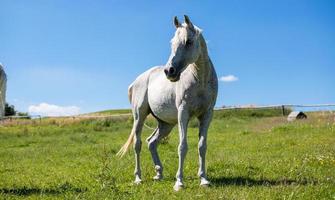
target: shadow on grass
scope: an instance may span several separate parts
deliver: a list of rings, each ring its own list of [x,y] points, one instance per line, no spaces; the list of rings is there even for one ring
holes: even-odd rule
[[[309,184],[315,185],[317,181],[313,181],[301,180],[302,181],[287,179],[276,180],[258,179],[260,180],[250,178],[248,177],[214,177],[210,179],[210,180],[213,186],[217,187],[222,186],[228,185],[247,186],[267,186],[286,185],[311,185]]]
[[[56,195],[69,192],[72,193],[79,193],[87,191],[87,189],[85,188],[78,188],[73,186],[73,185],[66,183],[54,188],[43,188],[27,187],[9,188],[0,188],[0,194],[8,194],[12,195],[25,196],[37,194]]]

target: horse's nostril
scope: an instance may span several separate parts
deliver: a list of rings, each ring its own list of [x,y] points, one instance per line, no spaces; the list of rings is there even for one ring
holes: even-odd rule
[[[169,74],[171,74],[171,75],[175,73],[175,71],[174,67],[170,67],[169,70]]]
[[[168,74],[168,70],[166,69],[164,69],[164,73],[167,75]]]

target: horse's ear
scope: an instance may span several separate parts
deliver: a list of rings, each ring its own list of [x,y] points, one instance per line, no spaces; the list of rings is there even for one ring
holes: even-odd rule
[[[178,20],[177,16],[175,16],[174,19],[174,24],[176,28],[180,27],[181,25]]]
[[[187,15],[184,15],[184,20],[187,25],[190,29],[194,29],[194,27],[191,21]]]

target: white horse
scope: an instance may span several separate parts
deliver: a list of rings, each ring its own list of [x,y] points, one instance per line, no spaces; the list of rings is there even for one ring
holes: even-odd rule
[[[3,67],[1,63],[0,64],[0,119],[5,116],[5,112],[6,96],[6,91],[7,77]]]
[[[132,109],[134,121],[131,133],[127,141],[117,154],[122,157],[127,151],[134,141],[135,157],[135,184],[141,183],[140,155],[141,147],[141,131],[146,118],[150,113],[158,120],[158,126],[152,134],[147,140],[155,167],[156,173],[155,180],[159,180],[163,178],[163,167],[158,155],[157,148],[158,142],[169,134],[173,127],[178,124],[180,142],[178,147],[179,163],[174,189],[177,191],[183,187],[183,166],[188,147],[187,140],[187,128],[189,120],[193,117],[197,117],[199,121],[199,141],[198,145],[199,157],[199,169],[198,174],[201,181],[200,185],[205,186],[209,185],[205,169],[205,158],[207,146],[207,131],[213,115],[213,108],[216,102],[218,86],[216,73],[212,63],[208,55],[206,43],[200,29],[192,24],[189,18],[185,14],[184,19],[185,23],[181,24],[175,16],[174,20],[174,24],[176,28],[175,34],[171,41],[171,55],[166,65],[152,68],[142,74],[129,86],[128,93],[129,99],[132,105]]]

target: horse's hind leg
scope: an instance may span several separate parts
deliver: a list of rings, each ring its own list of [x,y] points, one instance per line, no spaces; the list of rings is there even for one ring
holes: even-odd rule
[[[174,126],[175,125],[171,125],[164,122],[159,122],[158,126],[153,133],[147,140],[149,149],[151,153],[154,164],[155,165],[156,175],[154,178],[154,180],[161,180],[163,177],[163,167],[158,155],[157,148],[158,142],[163,138],[167,136],[171,131]]]
[[[141,175],[140,160],[141,144],[142,146],[141,138],[141,134],[144,122],[145,119],[147,115],[146,112],[140,112],[139,110],[135,110],[134,113],[134,119],[133,130],[131,131],[134,131],[134,142],[135,160],[135,172],[134,170],[135,179],[134,183],[137,184],[141,183]]]

